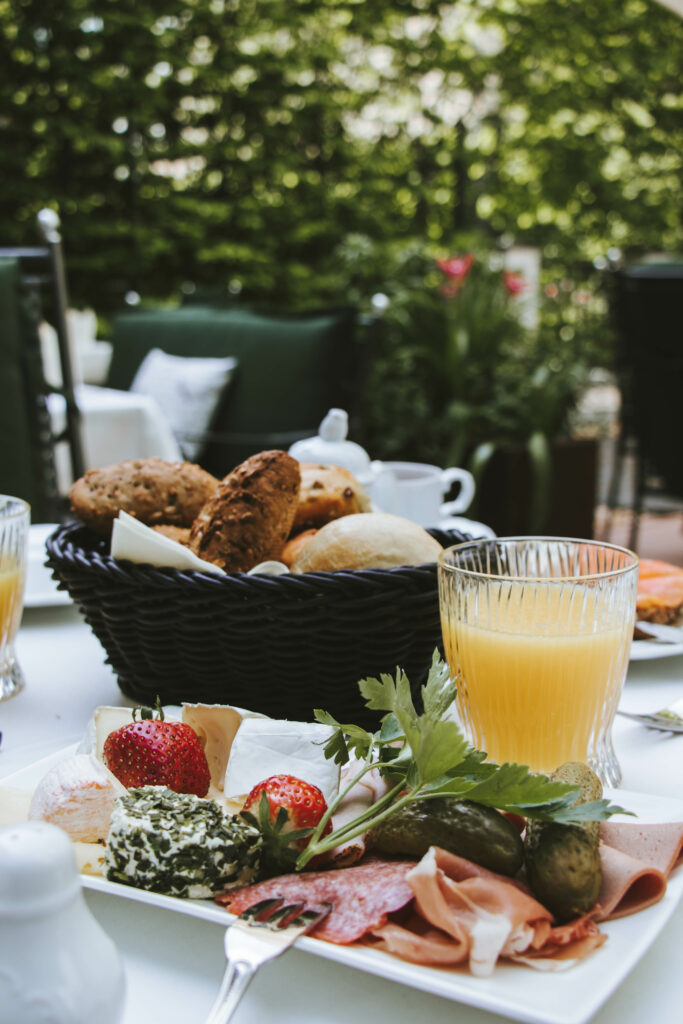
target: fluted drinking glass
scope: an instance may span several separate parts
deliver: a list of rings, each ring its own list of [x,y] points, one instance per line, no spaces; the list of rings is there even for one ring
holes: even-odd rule
[[[638,557],[627,549],[592,541],[557,538],[523,537],[474,541],[444,550],[439,559],[439,588],[442,631],[447,661],[458,690],[456,704],[461,723],[473,744],[487,752],[490,761],[526,763],[534,771],[548,773],[567,761],[587,762],[607,785],[618,786],[622,775],[612,744],[611,729],[627,670],[634,625],[638,570]]]
[[[0,701],[8,699],[20,691],[24,684],[24,677],[15,655],[14,642],[21,621],[26,572],[26,562],[30,515],[30,506],[21,499],[0,494]]]

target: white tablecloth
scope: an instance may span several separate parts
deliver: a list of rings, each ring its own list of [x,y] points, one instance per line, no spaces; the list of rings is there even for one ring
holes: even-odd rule
[[[155,456],[171,461],[182,459],[179,447],[168,422],[162,411],[154,400],[144,395],[84,384],[76,387],[76,401],[81,414],[81,428],[86,469],[98,468],[125,460]],[[61,494],[67,494],[72,484],[70,463],[65,445],[59,445],[56,454],[58,481]],[[52,394],[47,401],[54,431],[58,434],[65,426],[65,403],[62,395]]]
[[[26,609],[18,641],[18,654],[28,681],[23,693],[0,707],[1,752],[0,778],[14,772],[80,738],[94,706],[101,704],[125,704],[99,644],[74,608]],[[123,957],[128,989],[124,1024],[201,1024],[211,1004],[223,972],[223,927],[107,895],[88,892],[87,903],[117,945]],[[454,1003],[294,950],[278,961],[266,966],[251,985],[235,1017],[236,1024],[357,1024],[365,1020],[406,1024],[422,1021],[440,1024],[501,1024],[501,1016]],[[683,947],[683,914],[679,909],[639,964],[593,1019],[594,1024],[655,1024],[680,1020],[680,952]],[[683,738],[650,731],[621,718],[615,725],[615,745],[624,773],[624,788],[680,798],[683,793]],[[624,710],[654,709],[683,696],[683,656],[632,664],[621,705]]]

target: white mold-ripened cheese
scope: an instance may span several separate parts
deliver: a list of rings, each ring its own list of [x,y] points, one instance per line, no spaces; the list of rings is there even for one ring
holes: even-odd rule
[[[28,812],[29,819],[47,821],[62,828],[74,841],[87,842],[104,842],[108,834],[112,809],[116,798],[125,793],[125,788],[112,773],[91,754],[74,754],[60,762],[41,779],[34,792]]]
[[[275,774],[288,774],[317,786],[322,792],[328,804],[338,794],[340,766],[325,757],[324,747],[335,731],[331,727],[318,723],[304,723],[285,720],[245,718],[241,724],[233,741],[225,775],[224,790],[226,796],[246,795],[260,782]]]
[[[178,794],[165,787],[148,786],[131,789],[115,803],[105,855],[105,874],[109,880],[168,895],[198,899],[211,897],[214,893],[253,882],[259,867],[262,841],[259,831],[237,817],[229,815],[214,801],[187,794]]]
[[[198,737],[206,755],[211,775],[211,784],[219,791],[223,790],[226,767],[233,741],[244,718],[263,718],[264,716],[227,705],[214,705],[182,703],[182,721],[191,727]]]
[[[103,749],[105,740],[110,733],[133,721],[131,708],[107,706],[101,706],[96,708],[88,724],[83,738],[76,753],[90,754],[94,755],[98,761],[103,762]]]

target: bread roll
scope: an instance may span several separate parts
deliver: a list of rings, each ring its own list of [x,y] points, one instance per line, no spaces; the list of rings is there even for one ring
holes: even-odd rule
[[[189,547],[190,535],[190,527],[182,527],[166,524],[160,524],[152,527],[154,531],[184,546]]]
[[[291,569],[292,565],[300,553],[302,549],[318,531],[315,529],[309,529],[290,538],[285,545],[278,559]]]
[[[279,559],[283,547],[290,533],[298,500],[300,477],[299,463],[284,451],[270,450],[252,456],[233,470],[218,486],[214,495],[201,510],[192,525],[189,548],[200,557],[221,567],[227,572],[246,572],[262,561]]]
[[[301,482],[299,501],[294,520],[293,533],[299,533],[311,528],[318,528],[335,519],[351,514],[370,511],[370,500],[363,488],[352,474],[344,468],[334,465],[321,465],[310,463],[301,463]]]
[[[155,457],[144,459],[130,460],[90,471],[73,484],[70,494],[71,508],[78,518],[98,534],[109,535],[115,518],[122,509],[147,525],[166,524],[182,527],[190,527],[197,514],[218,486],[218,480],[199,466],[185,462],[168,462]]]
[[[323,526],[304,547],[292,566],[292,572],[329,571],[344,569],[388,568],[405,565],[418,565],[436,561],[442,546],[419,525],[402,517],[381,513],[348,515]]]

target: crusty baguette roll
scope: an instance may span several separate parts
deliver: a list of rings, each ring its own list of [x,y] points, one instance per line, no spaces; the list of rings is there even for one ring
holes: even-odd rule
[[[293,532],[297,534],[312,528],[318,528],[335,519],[348,515],[370,511],[370,501],[364,489],[353,475],[345,468],[334,465],[322,465],[311,463],[301,463],[301,482],[298,505],[294,519]]]
[[[238,466],[219,484],[215,493],[197,515],[191,530],[189,547],[198,556],[221,567],[227,572],[246,572],[262,561],[277,560],[290,533],[298,501],[300,478],[299,462],[283,451],[270,450],[252,456]]]
[[[130,460],[89,471],[72,485],[70,495],[71,507],[76,516],[95,532],[105,535],[111,534],[113,522],[121,509],[147,525],[166,524],[181,527],[190,527],[197,514],[218,486],[218,480],[199,466],[185,462],[168,462],[156,457]]]
[[[331,571],[343,569],[389,568],[406,565],[418,565],[436,561],[442,546],[419,525],[409,520],[394,515],[381,513],[348,515],[325,525],[306,544],[292,565],[292,572]]]

